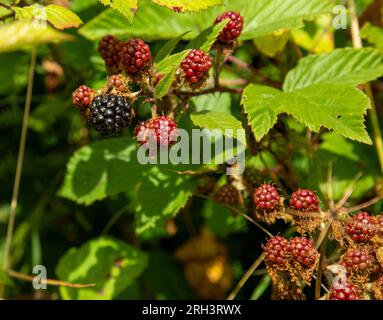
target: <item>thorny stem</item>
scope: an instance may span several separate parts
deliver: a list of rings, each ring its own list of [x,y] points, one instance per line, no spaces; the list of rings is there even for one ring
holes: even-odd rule
[[[2,268],[4,272],[7,272],[9,268],[9,259],[10,251],[12,243],[14,228],[15,220],[15,215],[17,207],[19,191],[24,157],[26,144],[27,133],[30,110],[31,104],[32,92],[34,80],[34,75],[36,63],[36,49],[34,48],[31,55],[31,61],[29,71],[27,93],[25,103],[24,114],[18,153],[15,177],[11,203],[9,219],[8,223],[6,239],[4,251],[3,262]],[[2,297],[4,293],[4,285],[1,285],[0,290],[0,297]]]
[[[383,142],[382,133],[380,127],[373,95],[371,87],[369,83],[365,83],[364,86],[364,90],[367,95],[370,99],[371,103],[371,108],[369,114],[374,136],[375,145],[379,160],[381,172],[383,175]],[[355,0],[347,0],[348,2],[349,11],[351,22],[351,31],[353,44],[354,48],[362,48],[363,46],[360,35],[360,30],[358,18],[356,14],[355,5]]]
[[[51,279],[41,279],[41,284],[66,287],[75,288],[84,288],[93,287],[97,285],[95,284],[79,284],[69,283],[57,280]],[[8,270],[8,275],[12,277],[23,281],[30,282],[35,281],[33,280],[37,277],[35,276],[31,276],[26,274],[11,270]]]
[[[318,264],[317,274],[316,278],[315,295],[315,300],[319,300],[321,293],[321,287],[322,281],[323,267],[325,259],[325,255],[327,246],[328,239],[328,235],[331,228],[331,224],[330,222],[325,236],[322,243],[320,251],[320,256]]]
[[[203,95],[211,93],[220,92],[227,92],[237,94],[242,94],[243,90],[242,88],[237,88],[219,87],[216,87],[212,88],[197,92],[187,91],[179,91],[178,94],[188,96],[194,96]]]
[[[229,295],[227,298],[227,300],[234,300],[240,290],[248,280],[254,273],[261,263],[263,262],[264,258],[264,254],[261,254],[254,262],[244,275],[242,277],[234,289]]]

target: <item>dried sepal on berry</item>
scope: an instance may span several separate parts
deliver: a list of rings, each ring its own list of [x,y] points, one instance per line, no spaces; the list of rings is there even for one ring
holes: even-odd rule
[[[371,290],[373,294],[375,299],[378,300],[383,300],[383,276],[382,276],[372,284],[371,289]]]
[[[313,240],[303,237],[295,237],[290,240],[290,249],[292,257],[293,269],[292,280],[297,283],[297,285],[301,286],[302,280],[305,284],[310,285],[314,273],[317,267],[319,260],[319,254],[314,245]]]
[[[319,205],[320,203],[319,199],[316,194],[312,191],[307,189],[299,189],[291,195],[290,202],[290,210],[293,210],[292,215],[293,219],[297,226],[297,230],[300,234],[304,234],[308,232],[312,232],[319,228],[322,221],[321,215],[322,215]]]
[[[258,219],[269,224],[275,223],[276,219],[280,217],[280,212],[283,207],[283,200],[278,191],[275,187],[270,184],[263,184],[254,191],[253,196],[253,202],[255,206],[254,216]]]

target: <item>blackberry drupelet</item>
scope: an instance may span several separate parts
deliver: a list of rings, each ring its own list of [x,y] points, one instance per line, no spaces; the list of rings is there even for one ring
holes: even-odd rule
[[[98,132],[105,136],[110,136],[118,134],[121,130],[121,129],[130,125],[134,114],[126,98],[122,96],[114,95],[101,95],[94,98],[92,103],[90,107],[90,113],[88,121]]]

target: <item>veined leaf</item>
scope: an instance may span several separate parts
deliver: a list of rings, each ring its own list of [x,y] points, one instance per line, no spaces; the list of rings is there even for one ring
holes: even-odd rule
[[[155,88],[155,95],[157,98],[161,98],[166,95],[169,90],[169,89],[173,82],[175,77],[175,73],[177,69],[178,68],[174,67],[173,70],[164,76],[158,83]]]
[[[241,122],[231,115],[226,113],[219,112],[205,111],[201,111],[203,112],[191,114],[190,117],[193,123],[200,128],[204,128],[221,133],[223,135],[230,137],[237,138],[237,130],[243,130]],[[241,141],[242,143],[246,144],[246,140],[245,142],[242,138]],[[225,131],[226,130],[232,130],[232,133]]]
[[[60,41],[66,41],[73,39],[68,35],[58,31],[48,26],[41,28],[41,26],[36,26],[33,22],[27,21],[17,21],[10,24],[7,24],[0,26],[0,52],[14,51],[39,45],[45,43]]]
[[[373,80],[383,75],[383,65],[382,61],[383,55],[375,49],[368,48],[362,49],[344,48],[346,49],[337,49],[330,53],[308,56],[300,60],[296,68],[292,69],[288,74],[285,80],[283,90],[289,92],[316,84],[331,84],[356,85]]]
[[[218,36],[227,23],[228,21],[229,20],[224,20],[219,23],[215,25],[211,26],[203,31],[196,37],[192,40],[189,43],[186,48],[187,49],[201,49],[208,53],[216,40]]]
[[[191,11],[198,11],[206,9],[210,7],[219,5],[223,4],[223,0],[192,0],[194,1],[186,0],[151,0],[154,2],[162,6],[164,6],[176,12]]]
[[[136,0],[100,0],[101,3],[114,9],[118,11],[123,15],[130,21],[128,22],[132,22],[134,16],[137,11],[138,7],[138,1]]]
[[[156,66],[156,70],[158,74],[166,74],[172,72],[172,70],[176,67],[180,66],[180,65],[183,60],[188,54],[191,50],[184,50],[184,51],[171,55],[159,62]]]
[[[186,32],[175,38],[168,41],[161,49],[156,56],[155,60],[155,64],[159,62],[170,55],[179,42],[189,31]]]
[[[250,85],[245,89],[242,100],[250,124],[257,140],[263,138],[276,122],[279,114],[286,113],[292,116],[299,122],[305,125],[317,133],[322,126],[342,135],[347,138],[369,144],[371,141],[365,129],[364,122],[364,116],[367,110],[370,106],[370,99],[358,89],[342,85],[317,84],[294,92],[283,93],[273,88],[262,86]]]
[[[145,253],[126,243],[109,237],[101,237],[88,242],[79,248],[71,248],[60,260],[56,272],[60,280],[74,283],[91,284],[97,285],[92,287],[77,289],[65,287],[60,287],[60,292],[63,299],[80,300],[109,300],[114,298],[120,293],[132,284],[132,283],[143,271],[147,265],[148,257]]]

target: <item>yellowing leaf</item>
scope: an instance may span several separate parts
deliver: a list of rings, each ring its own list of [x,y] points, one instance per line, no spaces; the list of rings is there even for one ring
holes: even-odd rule
[[[0,52],[13,51],[35,46],[45,43],[53,42],[58,41],[65,41],[73,38],[68,35],[58,31],[52,28],[48,25],[44,26],[28,21],[16,21],[11,24],[7,24],[0,27]]]
[[[122,14],[127,18],[128,18],[129,22],[132,22],[133,19],[136,12],[137,12],[138,6],[137,0],[100,0],[101,3],[114,9],[118,11]]]
[[[219,5],[223,4],[223,0],[192,0],[194,1],[186,0],[151,0],[154,2],[162,6],[164,6],[176,12],[193,11],[198,11],[206,9],[210,7]]]
[[[253,41],[254,43],[258,49],[260,51],[264,54],[270,57],[274,57],[275,56],[284,49],[289,38],[290,34],[290,32],[286,31],[279,31],[268,35],[257,38],[256,37]]]
[[[49,5],[45,7],[38,4],[33,4],[35,5],[20,8],[15,6],[16,18],[19,20],[33,20],[38,21],[42,23],[46,21],[52,24],[56,28],[61,30],[72,27],[76,28],[83,24],[82,20],[72,11],[62,6],[56,5]]]

